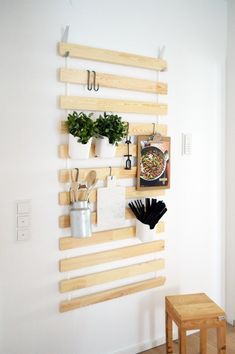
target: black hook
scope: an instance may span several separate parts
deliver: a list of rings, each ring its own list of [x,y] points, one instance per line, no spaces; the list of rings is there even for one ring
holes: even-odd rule
[[[87,78],[87,88],[90,92],[92,89],[92,82],[90,85],[90,72],[91,71],[87,70],[88,75]]]
[[[131,140],[129,136],[127,136],[127,140],[124,142],[127,144],[128,148],[128,152],[125,156],[124,154],[124,157],[127,157],[125,169],[130,170],[131,170],[132,166],[132,163],[130,157],[132,157],[131,153],[130,155],[129,145],[131,144]]]
[[[93,86],[95,91],[98,91],[99,89],[99,83],[96,88],[96,72],[95,71],[91,71],[93,72]]]

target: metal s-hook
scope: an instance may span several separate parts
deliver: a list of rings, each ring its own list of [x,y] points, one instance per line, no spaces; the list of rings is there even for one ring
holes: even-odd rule
[[[91,71],[93,72],[93,85],[94,91],[98,91],[99,89],[99,83],[96,88],[96,72],[95,71]]]
[[[90,85],[90,72],[91,71],[87,70],[88,75],[87,76],[87,88],[90,92],[92,89],[92,82]]]

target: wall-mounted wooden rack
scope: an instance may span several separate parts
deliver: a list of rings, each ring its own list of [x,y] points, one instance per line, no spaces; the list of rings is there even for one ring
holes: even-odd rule
[[[128,134],[132,136],[145,135],[150,135],[154,133],[152,132],[158,133],[164,136],[168,135],[167,134],[167,126],[166,124],[148,123],[129,123],[129,125]],[[61,120],[63,121],[60,121],[59,132],[62,134],[68,134],[68,130],[67,128],[66,121]]]
[[[153,81],[123,76],[103,73],[96,73],[96,79],[100,87],[112,88],[128,90],[159,94],[166,95],[168,90],[166,83]],[[61,68],[59,74],[61,82],[79,84],[87,85],[87,71],[74,69]]]
[[[59,263],[60,272],[66,272],[101,264],[110,263],[148,254],[152,257],[157,252],[164,251],[164,240],[158,240],[158,234],[164,232],[164,222],[160,222],[157,226],[156,235],[156,240],[146,243],[140,243],[129,246],[67,258],[61,259]],[[118,99],[71,96],[60,96],[60,108],[67,110],[102,111],[122,113],[132,113],[162,116],[167,114],[167,104],[149,101],[139,101]],[[157,71],[164,71],[168,68],[165,60],[122,52],[96,48],[75,44],[59,43],[59,53],[63,56],[103,62],[120,65],[130,66]],[[154,273],[164,268],[164,259],[152,259],[141,263],[127,265],[112,269],[68,279],[61,280],[59,287],[62,293],[131,278],[140,275]],[[150,279],[129,284],[64,301],[60,305],[60,311],[62,312],[112,299],[144,290],[160,286],[165,283],[165,277],[159,276]],[[160,95],[166,95],[168,90],[167,82],[154,81],[131,77],[96,72],[96,80],[99,84],[100,88],[104,87],[112,89],[130,90]],[[59,247],[62,251],[127,239],[132,240],[136,237],[135,226],[130,226],[119,229],[94,232],[91,238],[60,237],[59,242]],[[130,123],[128,135],[133,136],[159,133],[163,136],[167,136],[167,125],[152,123]],[[60,82],[83,85],[87,84],[87,71],[66,67],[59,70]],[[134,187],[126,187],[126,199],[161,196],[165,194],[165,190],[138,191]],[[136,167],[132,166],[131,171],[120,167],[112,167],[112,174],[118,179],[132,179],[136,177]],[[61,169],[58,174],[59,183],[71,183],[71,169]],[[110,173],[109,167],[95,168],[98,180],[104,180]],[[59,192],[59,205],[68,206],[71,202],[67,191]],[[70,215],[59,215],[59,228],[70,228]],[[68,151],[68,144],[60,144],[59,149],[59,157],[65,159],[69,158]],[[127,144],[121,143],[117,148],[116,157],[121,157],[127,154]],[[78,160],[79,176],[83,181],[92,168],[79,168]],[[60,124],[60,134],[69,134],[64,119]],[[136,144],[130,144],[130,153],[134,158],[137,154]],[[125,219],[132,219],[133,215],[130,209],[126,208]],[[90,202],[96,202],[96,188],[90,194]],[[92,224],[95,225],[97,220],[97,212],[92,211]],[[95,158],[94,146],[92,146],[90,158]]]
[[[82,238],[68,237],[64,237],[60,238],[59,242],[59,246],[60,250],[66,250],[70,249],[77,248],[99,244],[108,242],[121,240],[135,238],[136,236],[136,230],[135,226],[130,226],[132,227],[121,228],[123,229],[117,229],[99,232],[93,233],[92,237],[90,238]],[[164,232],[164,222],[161,222],[157,224],[156,233],[156,237],[158,233]]]
[[[87,295],[61,302],[59,308],[60,312],[64,312],[76,309],[82,307],[94,304],[105,301],[111,300],[120,297],[128,295],[145,290],[158,287],[164,285],[166,278],[161,276],[147,280],[134,283],[127,285],[122,286],[112,289],[95,293],[96,294]]]
[[[60,281],[59,288],[62,293],[80,289],[97,285],[118,280],[143,274],[153,272],[155,272],[164,268],[164,259],[158,259],[150,261],[113,269],[95,273],[87,275],[64,280]]]
[[[71,258],[67,258],[60,260],[59,266],[60,272],[64,272],[82,268],[116,261],[151,253],[159,252],[164,250],[164,240],[156,240],[158,241],[149,242],[136,245],[119,248],[112,250],[89,254]]]
[[[129,123],[129,135],[133,136],[142,135],[149,135],[153,133],[154,132],[156,132],[164,136],[168,135],[167,134],[167,125],[161,124],[152,123],[147,124],[143,123]],[[59,147],[58,153],[60,158],[69,158],[68,149],[68,144],[60,144]],[[127,152],[127,145],[122,143],[117,146],[116,153],[115,157],[123,157]],[[59,129],[61,134],[68,134],[67,126],[65,121],[61,121],[60,124],[60,129]],[[137,149],[136,144],[130,144],[129,149],[130,147],[130,153],[134,158],[137,154]],[[90,155],[90,159],[91,158],[95,157],[95,149],[93,144]]]
[[[153,197],[165,195],[164,190],[138,190],[137,191],[135,187],[126,187],[126,199],[142,198],[147,197]],[[70,203],[70,197],[69,192],[59,192],[59,205],[69,205]],[[97,194],[96,189],[95,189],[91,191],[89,199],[91,203],[96,202],[97,198]]]
[[[60,96],[60,108],[67,110],[79,110],[104,111],[108,112],[111,111],[121,113],[134,113],[156,115],[167,115],[167,105],[165,104],[156,103],[145,101],[138,101],[126,100],[103,98],[84,97],[76,96]]]
[[[68,56],[74,58],[78,58],[91,60],[96,61],[109,63],[121,65],[138,67],[153,70],[159,71],[163,71],[167,69],[167,64],[165,60],[158,58],[149,57],[145,56],[110,50],[97,48],[76,44],[65,43],[61,42],[59,45],[59,51],[60,55],[64,56]]]

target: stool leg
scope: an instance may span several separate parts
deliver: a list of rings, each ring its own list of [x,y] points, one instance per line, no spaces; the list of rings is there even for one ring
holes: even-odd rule
[[[207,352],[207,329],[201,329],[200,332],[200,354],[206,354]]]
[[[226,323],[224,320],[222,324],[221,322],[221,326],[217,328],[217,346],[218,354],[226,354]]]
[[[165,323],[166,341],[166,350],[167,354],[169,354],[173,353],[173,346],[172,329],[172,320],[168,313],[166,311],[165,316],[166,323]]]
[[[186,330],[181,328],[178,330],[179,338],[179,354],[186,354]]]

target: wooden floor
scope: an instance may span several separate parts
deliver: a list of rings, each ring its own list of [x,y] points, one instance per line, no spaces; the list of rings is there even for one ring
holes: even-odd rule
[[[187,354],[200,354],[199,347],[199,332],[192,335],[188,336],[187,337]],[[226,354],[235,354],[235,327],[228,325],[227,328],[227,332],[226,343],[227,349]],[[216,331],[215,329],[212,329],[208,330],[208,347],[207,345],[208,353],[206,354],[217,354],[217,350]],[[166,354],[166,350],[165,345],[163,345],[143,352],[141,353],[148,354]],[[178,354],[179,353],[178,349],[178,345],[177,341],[174,341],[174,354]]]

